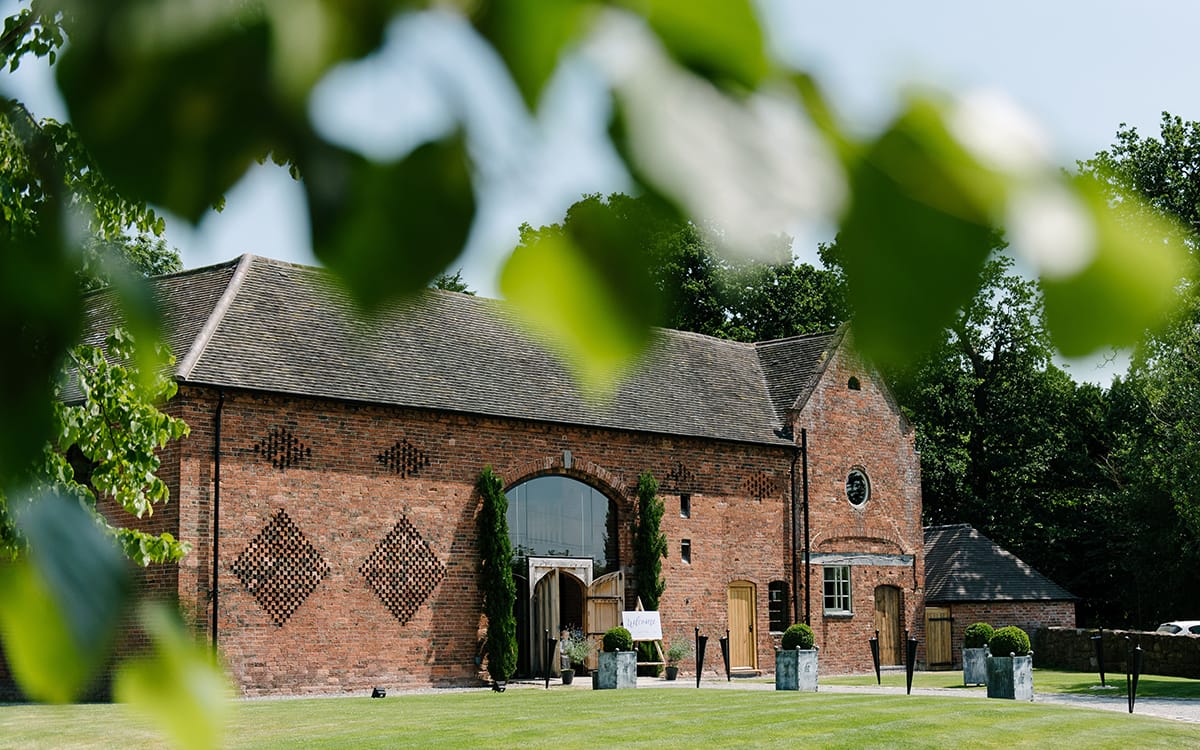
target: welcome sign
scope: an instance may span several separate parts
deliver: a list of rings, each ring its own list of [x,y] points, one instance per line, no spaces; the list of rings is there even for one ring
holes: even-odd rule
[[[631,634],[633,641],[650,641],[663,639],[660,616],[659,611],[622,611],[622,624]]]

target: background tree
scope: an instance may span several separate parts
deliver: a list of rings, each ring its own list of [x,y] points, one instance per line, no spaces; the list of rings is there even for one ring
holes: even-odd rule
[[[508,680],[517,667],[517,639],[515,614],[516,588],[512,570],[512,552],[507,521],[507,500],[502,483],[490,467],[485,467],[476,485],[483,501],[478,519],[481,563],[481,590],[483,594],[483,610],[488,622],[484,648],[488,659],[488,671],[494,681],[501,682]]]
[[[592,242],[595,236],[627,245],[652,286],[654,322],[667,328],[750,342],[831,330],[847,317],[843,290],[836,274],[796,262],[791,250],[792,239],[784,234],[767,237],[757,244],[755,255],[732,257],[720,250],[721,238],[720,228],[705,228],[676,214],[653,198],[613,194],[605,198],[592,194],[571,205],[561,223],[535,229],[525,224],[520,231],[522,248],[566,236],[578,236],[580,242]]]
[[[1121,564],[1114,576],[1128,620],[1144,625],[1176,617],[1193,605],[1191,593],[1200,589],[1200,502],[1194,490],[1200,481],[1200,449],[1195,438],[1200,432],[1200,294],[1197,287],[1197,253],[1200,243],[1200,125],[1163,112],[1159,138],[1141,136],[1134,128],[1120,127],[1114,147],[1078,164],[1081,172],[1102,182],[1115,201],[1141,195],[1150,210],[1176,219],[1185,229],[1184,243],[1191,253],[1190,277],[1177,287],[1178,307],[1162,328],[1148,331],[1136,349],[1127,378],[1112,385],[1110,427],[1117,441],[1109,468],[1116,488],[1113,498],[1112,533]],[[1171,550],[1171,564],[1163,565],[1163,550]]]

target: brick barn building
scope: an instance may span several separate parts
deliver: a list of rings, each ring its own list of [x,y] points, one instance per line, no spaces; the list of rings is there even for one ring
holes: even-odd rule
[[[478,684],[483,626],[476,517],[481,501],[474,487],[483,467],[492,466],[505,483],[519,592],[521,670],[536,670],[539,633],[572,624],[595,632],[600,601],[632,609],[631,532],[637,477],[648,470],[659,480],[668,546],[660,611],[665,638],[691,638],[694,627],[715,639],[729,631],[732,667],[744,673],[771,672],[780,629],[809,617],[827,674],[871,669],[867,639],[879,629],[886,662],[898,663],[903,631],[922,629],[924,568],[918,459],[910,429],[878,376],[854,357],[843,332],[748,344],[661,330],[644,362],[608,400],[582,397],[561,365],[507,323],[504,303],[436,290],[367,318],[319,270],[245,255],[235,261],[151,280],[177,364],[178,394],[165,408],[191,425],[190,436],[165,450],[162,472],[173,499],[153,516],[153,525],[193,544],[182,564],[156,569],[149,584],[177,599],[198,630],[217,645],[238,687],[246,694],[345,692],[385,686]],[[114,320],[113,299],[103,291],[90,298],[92,332],[99,336]],[[720,663],[720,651],[710,647],[706,667]]]
[[[1042,627],[1076,627],[1076,597],[967,524],[929,526],[925,530],[926,608],[929,667],[961,666],[964,629],[974,622],[985,622],[997,628],[1012,625],[1022,628],[1032,637]]]

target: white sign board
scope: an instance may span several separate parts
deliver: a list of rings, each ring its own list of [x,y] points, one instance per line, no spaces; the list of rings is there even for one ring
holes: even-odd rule
[[[634,641],[649,641],[662,639],[662,632],[660,616],[658,611],[622,611],[622,624],[631,634]]]

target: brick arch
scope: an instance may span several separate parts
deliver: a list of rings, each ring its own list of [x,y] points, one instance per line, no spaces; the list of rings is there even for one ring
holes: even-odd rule
[[[543,476],[564,476],[575,479],[595,488],[611,500],[627,507],[631,498],[626,490],[628,485],[621,476],[589,460],[574,458],[570,469],[564,466],[562,453],[514,466],[499,474],[506,492],[521,483]]]
[[[913,550],[903,542],[903,537],[893,528],[885,528],[874,524],[863,527],[853,524],[841,526],[835,526],[816,534],[811,541],[813,549],[820,552],[829,552],[840,551],[832,548],[836,542],[846,541],[869,542],[892,547],[900,554],[913,554]]]

